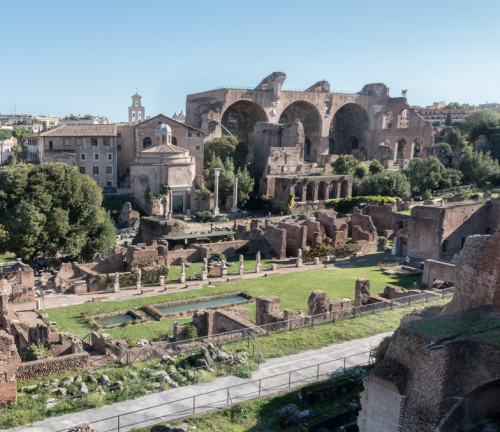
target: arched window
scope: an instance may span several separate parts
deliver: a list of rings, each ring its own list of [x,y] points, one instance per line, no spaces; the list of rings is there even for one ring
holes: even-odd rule
[[[230,134],[237,134],[238,130],[238,121],[236,112],[233,111],[229,113],[228,118],[227,125],[228,125],[227,129],[232,133]]]
[[[160,144],[160,138],[158,135],[156,138],[156,143],[159,144]]]
[[[402,128],[404,129],[408,128],[409,124],[409,110],[407,109],[405,109],[401,111],[399,115],[398,128]]]
[[[135,111],[132,111],[132,122],[135,122],[135,118],[136,114]]]
[[[173,145],[177,145],[177,141],[176,137],[172,137],[172,143]]]
[[[165,135],[162,135],[162,143],[165,144],[166,140],[165,139]]]
[[[142,119],[142,112],[140,111],[139,110],[137,114],[138,116],[138,121],[141,121]]]
[[[294,194],[297,201],[301,201],[302,197],[302,189],[300,185],[298,184],[296,184],[294,188]]]
[[[392,111],[389,111],[384,115],[382,128],[385,129],[390,129],[392,128],[393,120],[393,115]]]
[[[404,159],[404,150],[406,146],[407,143],[405,139],[403,138],[402,138],[398,140],[397,147],[397,159]]]
[[[152,142],[150,137],[147,137],[143,139],[143,148],[145,148],[151,146]]]
[[[354,137],[353,137],[351,145],[351,150],[355,150],[359,148],[359,142],[358,138]]]
[[[135,103],[135,107],[138,107],[138,102],[136,99]]]

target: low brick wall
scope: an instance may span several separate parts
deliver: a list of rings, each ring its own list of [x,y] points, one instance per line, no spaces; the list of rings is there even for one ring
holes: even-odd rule
[[[15,375],[17,381],[23,381],[32,379],[65,371],[82,369],[88,366],[90,358],[89,354],[85,352],[59,357],[45,359],[22,363],[18,368]]]

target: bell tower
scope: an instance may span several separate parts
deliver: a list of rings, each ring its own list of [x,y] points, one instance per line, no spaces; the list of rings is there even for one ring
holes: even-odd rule
[[[132,97],[132,105],[128,109],[129,118],[128,119],[128,123],[131,125],[139,123],[145,119],[145,109],[141,103],[142,96],[136,93]]]

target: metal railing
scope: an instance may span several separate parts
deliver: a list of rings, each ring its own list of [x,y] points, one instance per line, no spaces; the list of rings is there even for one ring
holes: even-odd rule
[[[289,320],[266,324],[198,338],[173,342],[163,342],[143,347],[138,351],[134,349],[129,350],[123,347],[117,347],[116,351],[119,361],[125,365],[137,360],[150,359],[167,354],[177,354],[181,352],[192,352],[198,350],[208,341],[219,346],[246,338],[253,344],[253,337],[267,336],[272,333],[296,330],[302,328],[325,324],[341,320],[350,319],[389,310],[408,307],[420,303],[426,303],[432,300],[449,297],[453,294],[455,288],[448,288],[438,291],[429,291],[419,294],[401,297],[396,299],[339,310],[308,316],[300,316]]]
[[[89,421],[89,424],[104,432],[116,431],[120,432],[127,431],[134,427],[146,426],[161,421],[170,421],[186,416],[224,407],[229,405],[258,397],[271,395],[307,383],[315,382],[344,372],[351,367],[368,365],[372,362],[371,351],[364,351],[348,356],[342,357],[262,378],[213,390],[195,395],[177,399],[116,415]],[[69,429],[65,428],[54,432],[64,432]]]

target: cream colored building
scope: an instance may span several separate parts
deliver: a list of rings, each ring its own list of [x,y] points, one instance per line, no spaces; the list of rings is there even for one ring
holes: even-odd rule
[[[190,210],[191,191],[192,191],[195,177],[196,165],[195,158],[191,156],[189,151],[173,144],[172,129],[167,124],[161,123],[156,127],[154,136],[151,144],[136,152],[135,160],[130,166],[130,183],[137,203],[146,211],[151,207],[151,203],[154,198],[161,203],[161,212],[165,215],[169,213],[183,214]]]

